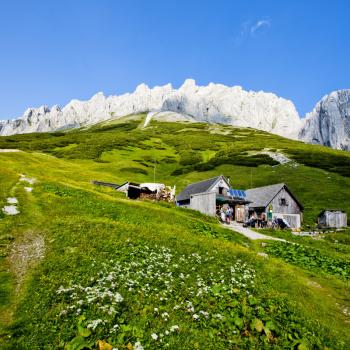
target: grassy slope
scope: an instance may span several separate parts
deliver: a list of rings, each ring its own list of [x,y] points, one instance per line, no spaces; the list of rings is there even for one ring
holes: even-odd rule
[[[147,202],[131,202],[111,190],[94,187],[89,183],[93,179],[120,182],[127,180],[153,181],[153,160],[157,160],[156,180],[181,187],[192,181],[223,173],[230,176],[236,187],[249,187],[251,173],[256,186],[285,180],[306,205],[306,218],[310,223],[321,206],[335,206],[340,201],[343,207],[348,208],[348,178],[339,174],[335,165],[330,172],[301,165],[297,167],[261,165],[257,167],[245,167],[234,164],[218,164],[232,161],[243,162],[236,150],[254,147],[288,149],[291,153],[298,147],[323,154],[344,157],[344,153],[306,145],[243,129],[233,130],[233,135],[223,137],[217,134],[208,135],[203,126],[159,124],[145,131],[138,129],[136,121],[133,125],[121,124],[108,131],[73,133],[60,136],[30,135],[13,137],[0,140],[1,147],[43,150],[54,155],[34,153],[0,154],[1,203],[10,194],[19,198],[21,214],[15,217],[7,217],[0,221],[1,253],[1,290],[2,306],[0,310],[4,348],[60,348],[73,339],[77,331],[78,315],[71,315],[66,319],[57,317],[65,304],[55,291],[62,285],[66,287],[72,282],[84,284],[114,258],[128,259],[127,244],[169,247],[183,272],[189,267],[178,258],[195,253],[205,256],[216,251],[214,263],[199,265],[197,274],[189,271],[189,285],[196,285],[196,274],[206,275],[210,269],[220,275],[220,269],[233,265],[239,257],[257,271],[256,286],[252,292],[256,301],[250,301],[240,291],[233,297],[240,305],[232,305],[213,292],[208,298],[196,300],[198,308],[225,315],[227,320],[218,322],[214,320],[197,323],[188,318],[188,313],[168,311],[175,301],[175,294],[163,305],[155,294],[144,300],[150,309],[144,310],[137,297],[121,287],[120,291],[126,300],[118,320],[121,327],[117,336],[111,335],[105,326],[87,337],[88,343],[103,338],[118,346],[139,340],[145,347],[154,348],[150,334],[165,332],[167,326],[178,324],[181,332],[156,346],[163,347],[167,342],[170,348],[229,348],[313,346],[318,347],[348,348],[350,343],[346,330],[349,320],[342,310],[350,306],[349,283],[341,279],[307,270],[274,258],[266,260],[256,257],[256,251],[262,250],[258,244],[253,245],[237,234],[219,227],[214,220],[192,212]],[[45,245],[44,259],[34,254],[18,262],[11,250],[44,237]],[[313,243],[326,254],[343,258],[349,256],[346,247],[341,252],[332,241]],[[20,173],[36,177],[38,181],[32,194],[23,191],[23,184],[15,186]],[[201,154],[205,167],[212,167],[207,161],[215,160],[215,168],[205,171],[196,171],[188,165],[191,159],[197,159],[194,153]],[[160,305],[170,313],[171,320],[165,321],[153,313],[151,309]],[[180,289],[176,294],[181,301],[189,298],[189,291]],[[256,320],[262,320],[266,330],[261,332]],[[87,307],[85,313],[88,319],[95,310]],[[269,322],[274,322],[276,330],[268,331]],[[219,132],[231,132],[231,128],[223,127]],[[184,174],[170,175],[175,169]],[[20,269],[25,270],[24,276],[19,274]],[[180,284],[176,279],[174,288]],[[229,161],[224,157],[231,154]],[[146,174],[135,169],[143,169]]]
[[[176,184],[179,190],[189,183],[222,173],[231,177],[232,184],[238,188],[256,187],[278,182],[286,182],[305,206],[305,224],[313,225],[319,212],[324,208],[340,208],[350,211],[350,203],[348,199],[350,195],[350,155],[345,152],[332,150],[324,147],[309,145],[250,129],[239,129],[226,126],[209,126],[204,124],[154,123],[146,129],[140,128],[142,117],[138,120],[127,120],[105,123],[84,131],[65,133],[22,135],[0,138],[0,147],[21,149],[46,152],[84,166],[84,171],[89,170],[96,172],[95,178],[119,182],[131,180],[140,182],[153,181],[154,173],[153,163],[156,162],[156,181],[165,182],[171,185]],[[299,166],[283,165],[271,166],[275,163],[267,156],[253,154],[267,148],[282,151],[288,156],[297,160]]]

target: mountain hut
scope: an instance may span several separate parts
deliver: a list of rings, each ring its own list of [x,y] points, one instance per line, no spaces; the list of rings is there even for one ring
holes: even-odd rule
[[[249,208],[249,214],[259,217],[263,215],[270,221],[274,218],[281,218],[286,220],[289,224],[291,228],[300,228],[302,221],[302,215],[303,207],[301,203],[293,193],[289,189],[285,183],[276,184],[246,190],[246,199],[250,201]]]
[[[247,208],[248,201],[246,200],[244,191],[235,190],[231,189],[230,182],[222,175],[216,177],[190,184],[176,197],[176,201],[177,205],[186,208],[197,210],[204,214],[214,216],[218,213],[219,207],[225,204],[230,205],[233,209],[234,220],[240,222],[244,222],[247,218],[248,213]]]

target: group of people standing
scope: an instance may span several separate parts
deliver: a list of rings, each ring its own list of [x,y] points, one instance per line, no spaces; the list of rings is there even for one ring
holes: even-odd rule
[[[224,223],[230,224],[233,219],[233,208],[226,204],[225,204],[219,208],[219,212],[221,221]]]

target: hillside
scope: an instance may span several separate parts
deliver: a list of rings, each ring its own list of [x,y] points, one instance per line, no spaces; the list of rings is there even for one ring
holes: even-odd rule
[[[240,127],[248,127],[293,139],[298,139],[308,143],[323,145],[336,149],[349,150],[349,138],[350,90],[342,90],[334,91],[322,98],[316,105],[312,112],[306,114],[305,118],[301,119],[293,103],[272,93],[250,91],[246,91],[239,86],[230,87],[220,84],[211,83],[206,86],[197,86],[193,79],[187,79],[179,89],[173,88],[171,84],[150,88],[144,84],[139,85],[134,92],[113,96],[105,96],[101,91],[87,101],[73,100],[63,107],[56,105],[50,107],[28,108],[20,118],[9,120],[0,121],[0,136],[38,132],[51,132],[89,126],[113,119],[122,119],[130,115],[148,112],[145,125],[152,119],[157,120],[175,122],[180,121],[203,122],[211,124],[215,123]]]
[[[90,128],[64,132],[17,135],[0,138],[0,149],[17,149],[22,151],[0,153],[0,207],[4,206],[8,197],[17,197],[20,214],[13,216],[0,215],[1,271],[0,340],[4,349],[75,349],[92,348],[109,349],[105,341],[120,349],[218,349],[289,348],[306,349],[349,349],[350,339],[347,330],[350,319],[349,283],[350,273],[350,243],[348,233],[330,234],[322,240],[292,238],[281,232],[266,232],[297,242],[300,249],[278,242],[262,246],[220,226],[214,219],[168,204],[145,201],[130,201],[116,191],[91,185],[91,179],[121,183],[127,181],[144,182],[156,180],[181,189],[190,182],[220,174],[229,175],[234,188],[245,188],[280,182],[286,182],[305,206],[305,225],[313,225],[318,212],[325,207],[340,207],[350,212],[350,158],[349,153],[294,141],[252,129],[196,123],[165,123],[153,121],[144,129],[144,114],[98,124]],[[282,154],[292,160],[281,165],[274,159]],[[268,252],[269,258],[258,256],[258,252]],[[317,256],[318,264],[311,263]]]
[[[314,223],[319,212],[325,208],[342,208],[349,211],[350,207],[349,196],[350,154],[319,146],[308,145],[257,130],[246,128],[237,128],[221,125],[210,125],[203,123],[169,123],[153,121],[148,127],[143,128],[145,114],[140,114],[98,124],[90,128],[54,133],[37,133],[26,135],[15,135],[0,138],[0,148],[14,148],[26,151],[43,152],[98,172],[95,179],[122,183],[126,181],[144,182],[153,181],[155,162],[156,166],[155,180],[171,185],[176,185],[179,191],[190,182],[211,177],[221,173],[229,176],[234,187],[243,189],[262,186],[274,183],[285,182],[299,198],[305,207],[305,222],[310,225]],[[274,154],[283,154],[292,161],[282,165],[270,157]]]

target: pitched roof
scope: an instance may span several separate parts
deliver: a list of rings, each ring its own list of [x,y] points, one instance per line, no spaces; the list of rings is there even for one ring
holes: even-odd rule
[[[246,190],[246,200],[253,202],[248,207],[257,208],[266,207],[280,191],[284,187],[294,199],[301,208],[303,208],[302,204],[299,201],[291,192],[288,188],[284,183],[277,184],[250,189]]]
[[[190,184],[177,196],[177,201],[180,201],[189,200],[191,195],[193,194],[205,192],[209,190],[220,178],[223,178],[226,182],[227,180],[221,175],[219,176],[202,181]]]

